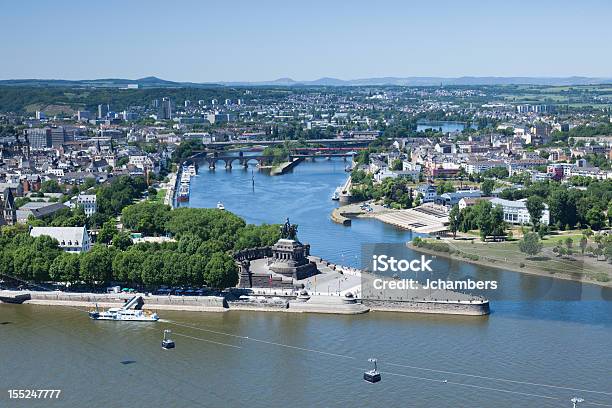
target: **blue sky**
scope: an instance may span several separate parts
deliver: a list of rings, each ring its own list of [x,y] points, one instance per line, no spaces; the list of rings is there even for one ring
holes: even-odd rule
[[[318,0],[300,1],[184,0],[148,1],[65,1],[3,0],[0,15],[0,79],[19,78],[46,78],[83,79],[112,77],[137,78],[152,75],[171,80],[200,82],[213,81],[272,80],[283,76],[305,81],[325,76],[347,79],[384,76],[564,76],[579,75],[612,77],[612,2],[604,0],[458,1]]]

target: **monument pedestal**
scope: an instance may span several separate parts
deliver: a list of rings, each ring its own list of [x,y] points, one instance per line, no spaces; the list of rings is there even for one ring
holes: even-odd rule
[[[298,280],[304,279],[314,275],[318,272],[315,264],[310,262],[308,259],[310,249],[310,245],[305,245],[296,240],[281,238],[272,247],[272,262],[269,267],[271,271]]]

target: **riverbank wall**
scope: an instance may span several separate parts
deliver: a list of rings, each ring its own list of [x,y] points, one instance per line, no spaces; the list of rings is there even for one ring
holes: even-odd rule
[[[455,315],[478,316],[482,316],[490,314],[490,307],[488,301],[476,301],[472,302],[468,301],[400,301],[363,299],[362,303],[366,306],[372,311],[379,312],[394,312],[415,313],[436,314]]]
[[[277,166],[273,167],[271,171],[270,170],[270,175],[274,176],[276,175],[280,175],[284,174],[288,172],[298,165],[303,159],[301,158],[293,158],[291,161],[285,162]]]
[[[350,226],[352,222],[350,218],[346,216],[348,215],[344,213],[343,214],[341,207],[339,208],[335,208],[332,212],[330,218],[335,222],[342,225],[346,226]]]
[[[28,291],[30,299],[24,301],[23,304],[30,304],[52,306],[62,306],[92,308],[96,306],[107,308],[108,307],[119,307],[133,296],[128,294],[109,294],[54,292],[50,292]],[[145,303],[143,308],[147,310],[166,310],[189,311],[223,312],[228,310],[228,306],[227,302],[223,297],[217,296],[171,296],[143,295]],[[0,296],[4,296],[4,292],[0,292]]]

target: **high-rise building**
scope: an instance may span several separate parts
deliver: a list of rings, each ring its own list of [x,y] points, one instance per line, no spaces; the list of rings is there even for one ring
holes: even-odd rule
[[[171,119],[172,119],[172,103],[170,99],[166,97],[163,97],[159,107],[158,114],[158,119],[164,120]]]
[[[51,146],[51,128],[32,128],[26,130],[27,137],[30,145],[30,149],[38,150],[45,149]]]
[[[98,107],[98,118],[105,118],[107,117],[109,112],[110,112],[110,105],[108,104],[99,104]]]
[[[77,120],[80,121],[87,121],[91,119],[91,112],[87,110],[81,110],[77,111]]]
[[[51,147],[55,147],[53,148],[59,147],[66,142],[66,132],[64,127],[60,126],[56,127],[51,128]]]

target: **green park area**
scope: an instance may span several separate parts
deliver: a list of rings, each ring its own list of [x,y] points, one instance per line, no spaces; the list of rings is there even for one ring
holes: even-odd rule
[[[468,236],[457,239],[448,238],[440,240],[432,239],[418,239],[413,242],[413,247],[448,257],[478,264],[516,271],[595,283],[606,286],[611,286],[612,280],[612,239],[603,235],[585,235],[580,231],[567,231],[561,234],[548,236],[541,240],[535,233],[527,233],[523,238],[499,242],[484,242]]]

